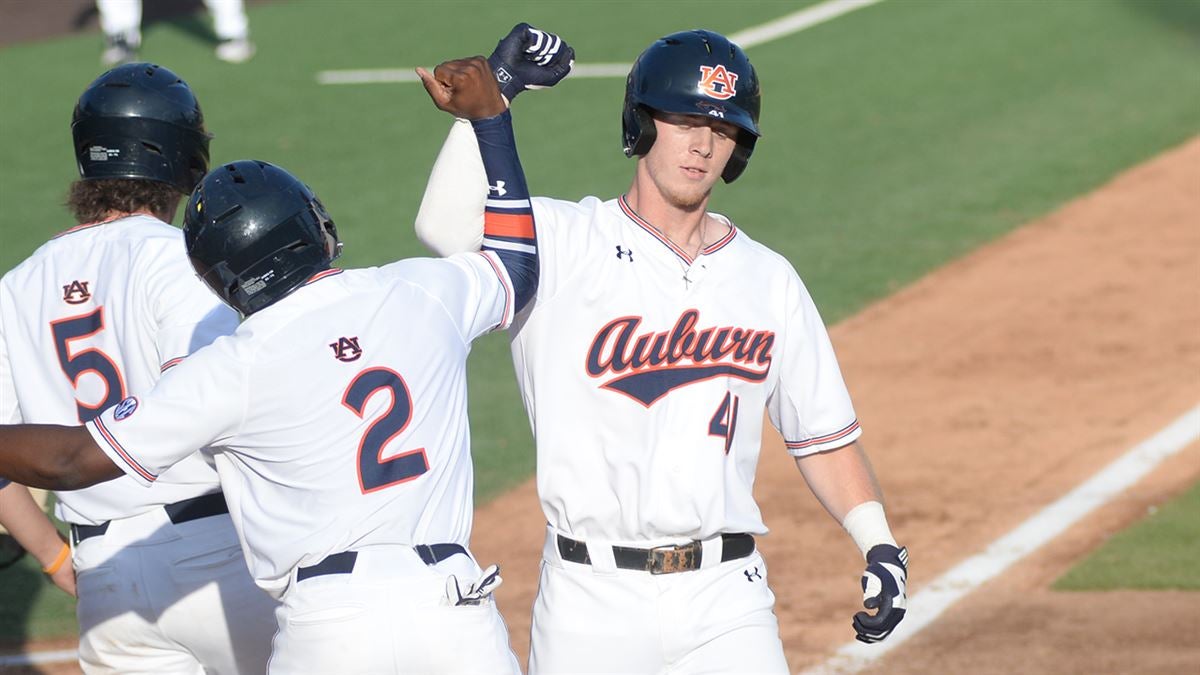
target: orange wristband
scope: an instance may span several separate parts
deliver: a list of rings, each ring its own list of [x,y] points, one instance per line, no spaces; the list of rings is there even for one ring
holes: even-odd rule
[[[68,544],[64,542],[60,551],[53,563],[43,568],[43,572],[48,575],[52,575],[57,573],[69,556],[70,552],[70,548]]]

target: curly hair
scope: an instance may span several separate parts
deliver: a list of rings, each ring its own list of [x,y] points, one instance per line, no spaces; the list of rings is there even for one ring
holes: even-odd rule
[[[166,221],[171,220],[182,194],[173,186],[166,183],[141,179],[99,179],[95,180],[77,180],[71,184],[65,204],[79,223],[91,223],[101,221],[111,213],[131,213],[146,210]]]

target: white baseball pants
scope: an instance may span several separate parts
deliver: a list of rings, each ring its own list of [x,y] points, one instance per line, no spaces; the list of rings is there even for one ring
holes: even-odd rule
[[[271,675],[311,675],[315,673],[336,673],[340,675],[403,673],[519,673],[519,667],[510,645],[506,627],[491,598],[476,606],[449,606],[446,597],[446,575],[453,574],[466,583],[474,581],[482,571],[468,555],[457,554],[435,565],[426,565],[411,548],[402,546],[370,547],[359,552],[352,572],[329,574],[292,581],[277,612],[278,628],[269,669]]]
[[[84,540],[74,547],[73,558],[77,576],[80,666],[87,675],[260,674],[265,670],[275,626],[273,615],[277,603],[255,585],[249,573],[229,514],[221,514],[173,525],[161,508],[137,516],[112,521],[104,534]]]
[[[140,42],[140,27],[142,16],[142,0],[96,0],[102,31],[107,35],[122,35],[131,36],[131,44],[136,47]],[[203,0],[212,16],[215,35],[221,40],[246,38],[248,34],[248,22],[244,7],[243,0]]]
[[[656,575],[643,571],[616,568],[610,543],[587,541],[590,565],[562,560],[554,540],[556,532],[548,527],[539,588],[532,613],[530,675],[569,673],[769,673],[788,674],[765,563],[757,551],[743,558],[721,562],[720,537],[705,542],[701,569]]]

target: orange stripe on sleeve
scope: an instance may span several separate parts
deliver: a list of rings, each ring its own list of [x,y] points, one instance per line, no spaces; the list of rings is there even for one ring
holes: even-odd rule
[[[506,214],[487,211],[485,215],[484,232],[489,235],[518,238],[534,238],[534,224],[532,216],[528,214]]]

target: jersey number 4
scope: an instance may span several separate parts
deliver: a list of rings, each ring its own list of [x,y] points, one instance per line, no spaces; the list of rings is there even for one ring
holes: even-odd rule
[[[736,429],[738,410],[739,398],[727,392],[720,405],[710,420],[709,435],[723,438],[725,455],[729,454]]]
[[[411,480],[427,472],[429,467],[424,447],[383,459],[384,447],[408,426],[412,415],[412,402],[406,383],[398,373],[386,368],[371,368],[358,374],[346,389],[342,403],[359,417],[363,417],[368,399],[376,393],[385,390],[391,392],[391,405],[385,413],[369,425],[360,442],[357,455],[360,489],[365,494]]]
[[[50,326],[59,363],[63,371],[73,386],[77,389],[80,377],[89,371],[101,378],[105,385],[105,394],[102,400],[95,405],[88,405],[76,399],[78,419],[82,424],[91,421],[106,409],[126,398],[125,385],[117,365],[101,350],[94,348],[82,350],[72,354],[70,343],[97,335],[105,328],[104,307],[99,307],[90,313],[51,322]]]

